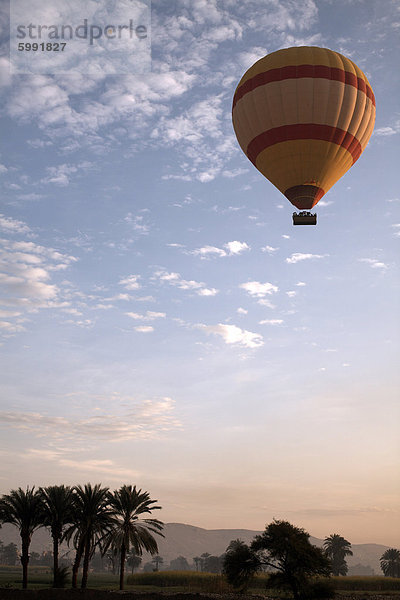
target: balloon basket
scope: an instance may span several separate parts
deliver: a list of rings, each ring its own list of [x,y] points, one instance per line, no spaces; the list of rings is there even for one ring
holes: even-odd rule
[[[316,213],[311,213],[307,211],[302,211],[298,213],[293,212],[293,225],[316,225],[317,223],[317,217]]]

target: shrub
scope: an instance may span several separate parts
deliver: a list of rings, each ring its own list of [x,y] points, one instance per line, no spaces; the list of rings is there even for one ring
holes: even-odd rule
[[[56,570],[55,574],[53,587],[56,588],[65,588],[66,586],[69,581],[69,572],[68,567],[64,566],[65,567],[58,567]]]

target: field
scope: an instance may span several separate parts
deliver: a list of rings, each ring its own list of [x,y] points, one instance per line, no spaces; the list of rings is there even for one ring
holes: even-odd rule
[[[127,576],[125,590],[137,592],[160,592],[218,594],[231,595],[233,590],[227,583],[224,577],[216,574],[185,571],[180,572],[167,571],[149,573],[139,573]],[[400,600],[400,579],[381,577],[334,577],[333,579],[337,592],[343,597],[347,596],[363,598],[388,597],[395,597]],[[110,573],[99,573],[89,572],[88,588],[102,590],[118,590],[119,584],[119,577]],[[50,588],[52,580],[51,570],[47,567],[31,567],[29,571],[29,589],[37,589]],[[0,588],[22,588],[22,578],[21,567],[0,567]],[[267,595],[266,587],[267,575],[261,575],[256,577],[248,593],[259,596]],[[273,598],[275,594],[268,590],[268,597]],[[286,597],[282,594],[274,597]]]

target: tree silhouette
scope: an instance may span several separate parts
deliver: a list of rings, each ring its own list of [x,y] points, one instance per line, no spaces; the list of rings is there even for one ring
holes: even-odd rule
[[[400,578],[400,550],[394,548],[390,548],[385,551],[381,557],[380,562],[381,568],[385,576],[390,577]]]
[[[154,506],[157,500],[151,500],[149,493],[130,485],[123,485],[120,489],[108,494],[108,504],[112,512],[111,525],[102,542],[104,553],[110,546],[120,552],[120,590],[124,590],[124,577],[126,556],[131,547],[136,555],[142,555],[144,550],[152,554],[158,553],[158,546],[153,534],[162,535],[163,522],[153,518],[142,518],[143,515],[150,514],[154,510],[160,510],[161,506]]]
[[[43,524],[50,529],[51,534],[53,541],[53,588],[64,582],[59,581],[59,544],[61,543],[65,526],[72,522],[72,513],[73,493],[72,488],[62,485],[57,486],[50,486],[39,489],[43,505]]]
[[[247,544],[239,539],[231,541],[226,551],[223,563],[223,571],[227,578],[229,584],[243,592],[246,590],[252,577],[261,567],[261,563],[257,554],[251,550]]]
[[[6,565],[15,566],[18,560],[19,556],[18,549],[16,544],[11,542],[5,546],[0,542],[1,563]]]
[[[323,546],[324,546],[326,555],[330,560],[332,567],[332,574],[336,576],[342,575],[343,576],[347,575],[348,567],[345,558],[347,556],[352,556],[351,545],[345,538],[337,534],[333,534],[325,538]]]
[[[206,560],[211,556],[210,553],[206,552],[202,554],[201,553],[200,559],[201,571],[205,571],[205,568]]]
[[[178,557],[170,561],[169,569],[175,571],[186,571],[190,569],[189,566],[188,562],[186,558],[182,556],[178,556]]]
[[[152,563],[156,564],[155,565],[155,571],[159,571],[159,567],[162,563],[163,565],[164,560],[161,556],[157,555],[152,559]]]
[[[142,561],[141,557],[136,555],[134,551],[132,551],[126,556],[128,556],[127,560],[127,564],[131,567],[131,573],[133,574],[135,569],[139,567]]]
[[[27,487],[26,492],[19,487],[17,490],[13,490],[8,494],[3,495],[0,501],[0,520],[4,523],[9,523],[18,527],[21,539],[22,548],[21,559],[23,574],[23,589],[27,589],[28,579],[29,547],[31,542],[33,532],[38,528],[42,526],[42,502],[40,493],[32,488]]]
[[[72,507],[73,512],[72,519],[72,523],[66,531],[65,536],[68,542],[72,539],[76,552],[72,570],[72,587],[77,588],[77,577],[80,564],[83,557],[83,566],[82,573],[81,588],[85,589],[87,585],[89,562],[95,550],[96,545],[101,541],[111,527],[111,509],[107,506],[108,496],[108,488],[102,488],[100,483],[92,486],[89,482],[83,487],[78,485],[74,489],[74,499]]]
[[[239,540],[235,540],[228,548],[224,562],[224,569],[226,573],[230,572],[230,577],[232,582],[243,589],[249,582],[253,575],[264,567],[271,567],[274,572],[270,574],[268,581],[269,587],[289,587],[295,600],[303,600],[310,597],[312,593],[310,579],[317,575],[330,575],[330,565],[329,561],[320,549],[312,545],[309,540],[309,534],[302,529],[296,527],[285,521],[275,520],[266,527],[262,535],[256,536],[249,547]]]

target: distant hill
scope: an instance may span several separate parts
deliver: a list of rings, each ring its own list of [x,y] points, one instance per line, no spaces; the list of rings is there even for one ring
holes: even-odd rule
[[[159,554],[164,560],[164,566],[168,565],[170,561],[180,556],[184,556],[189,563],[193,563],[193,558],[205,553],[218,556],[224,553],[231,540],[240,539],[247,543],[251,542],[255,535],[263,532],[244,529],[223,529],[209,530],[181,523],[166,523],[164,529],[165,538],[158,538]],[[380,568],[380,558],[388,546],[376,544],[352,544],[353,557],[347,557],[347,563],[350,568],[359,565],[372,568],[377,575],[382,574]],[[31,551],[40,552],[53,549],[49,533],[43,528],[34,533],[31,546]],[[20,546],[20,539],[17,529],[10,525],[5,524],[0,531],[0,539],[5,544],[13,542]],[[324,541],[310,536],[310,542],[320,548]],[[151,559],[149,555],[143,555],[143,563]]]

